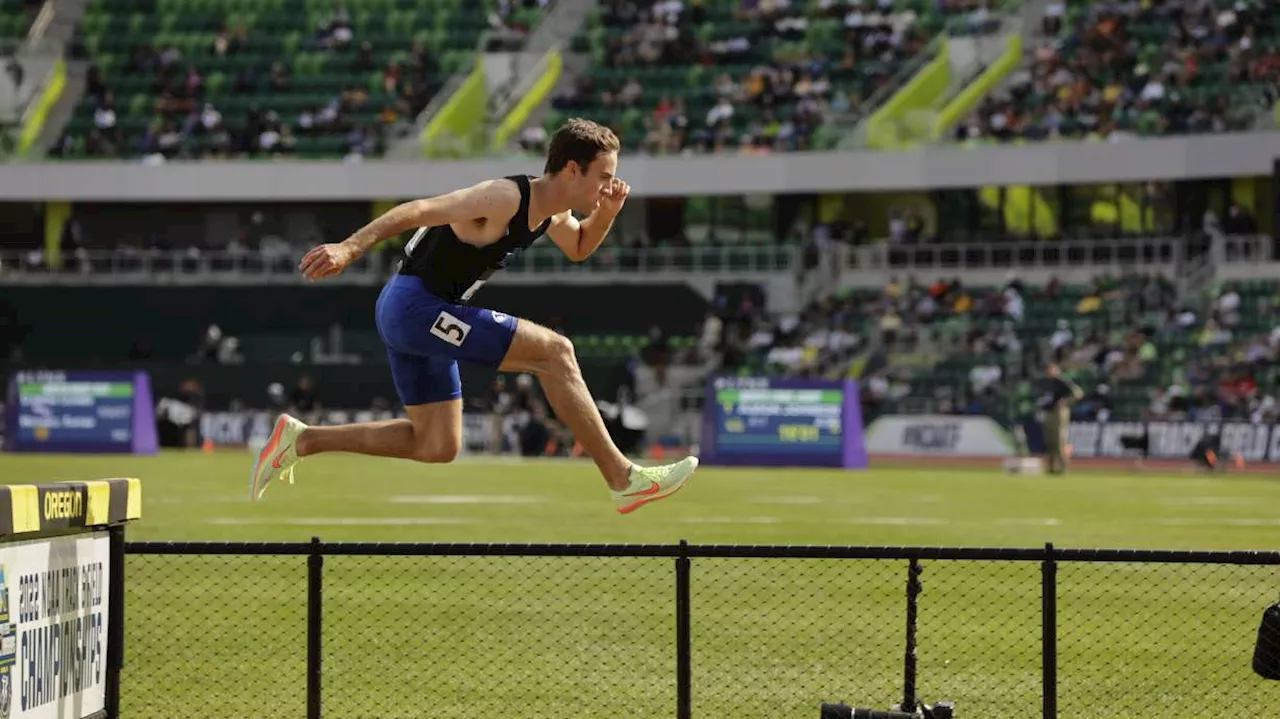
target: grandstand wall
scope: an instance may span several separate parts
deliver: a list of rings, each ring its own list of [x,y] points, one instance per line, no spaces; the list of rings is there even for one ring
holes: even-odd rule
[[[826,192],[864,192],[966,188],[994,185],[1062,186],[1133,182],[1213,180],[1237,177],[1269,177],[1280,151],[1280,133],[1257,132],[1194,137],[1155,138],[1123,143],[1042,143],[1019,147],[968,148],[939,145],[906,154],[891,152],[847,152],[671,157],[626,156],[621,160],[635,197]],[[0,165],[0,201],[40,201],[55,197],[72,200],[224,202],[270,198],[274,201],[379,199],[401,196],[409,187],[424,195],[440,194],[485,178],[524,172],[542,163],[528,159],[489,159],[469,161],[445,160],[432,163],[433,172],[423,173],[419,164],[407,162],[364,163],[270,162],[172,163],[158,167],[71,162]]]
[[[60,58],[54,62],[48,78],[41,92],[32,102],[28,110],[24,115],[17,149],[19,156],[25,156],[33,150],[42,131],[49,113],[61,97],[67,82],[67,67],[64,59]]]
[[[424,156],[431,158],[468,156],[483,145],[487,136],[487,108],[486,103],[488,92],[483,62],[476,62],[462,84],[427,124],[422,133]]]
[[[999,59],[983,72],[940,111],[935,121],[931,139],[937,140],[958,123],[963,115],[970,111],[1012,72],[1022,57],[1024,45],[1022,35],[1014,33],[1010,35],[1006,41],[1006,49]]]
[[[934,58],[923,68],[899,91],[867,119],[867,145],[874,150],[900,150],[909,147],[915,138],[910,135],[906,126],[908,113],[932,107],[946,91],[952,80],[949,47],[945,40],[938,43]]]
[[[516,104],[505,117],[495,118],[499,123],[493,135],[492,142],[493,149],[498,150],[506,146],[514,134],[518,132],[535,108],[544,103],[560,79],[564,63],[563,56],[559,50],[551,49],[538,64],[543,70],[532,75],[534,79]]]

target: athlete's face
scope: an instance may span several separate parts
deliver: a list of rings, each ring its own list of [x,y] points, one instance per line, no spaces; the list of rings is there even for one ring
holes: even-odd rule
[[[606,196],[612,185],[617,171],[618,158],[616,152],[608,152],[599,155],[582,171],[575,177],[574,190],[574,210],[583,214],[590,214],[598,207],[601,199]]]

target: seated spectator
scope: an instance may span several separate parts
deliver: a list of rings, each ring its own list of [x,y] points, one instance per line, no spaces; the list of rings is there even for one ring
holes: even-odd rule
[[[1080,24],[1066,28],[1066,4],[1058,0],[1046,6],[1042,27],[1052,37],[1065,30],[1062,38],[1036,48],[1029,64],[1013,75],[1008,91],[986,98],[977,111],[956,129],[956,139],[1004,142],[1035,141],[1051,138],[1117,140],[1135,136],[1216,132],[1249,128],[1257,111],[1270,107],[1280,70],[1280,55],[1271,44],[1256,40],[1274,32],[1267,7],[1242,4],[1222,13],[1214,3],[1171,0],[1156,13],[1146,4],[1085,3]],[[1257,103],[1228,101],[1250,92],[1258,97]]]

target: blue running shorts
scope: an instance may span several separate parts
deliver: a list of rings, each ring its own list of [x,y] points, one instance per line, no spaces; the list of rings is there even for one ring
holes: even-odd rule
[[[496,369],[501,364],[515,335],[517,321],[515,317],[486,309],[452,303],[432,293],[418,277],[396,274],[382,289],[375,308],[377,328],[387,349],[393,380],[402,403],[407,406],[426,404],[461,398],[461,386],[457,362],[463,361]]]

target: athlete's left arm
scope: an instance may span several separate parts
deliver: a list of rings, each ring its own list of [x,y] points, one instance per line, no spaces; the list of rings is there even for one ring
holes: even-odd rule
[[[601,198],[599,205],[586,219],[580,222],[568,211],[554,216],[547,230],[547,234],[571,261],[581,262],[588,258],[600,246],[610,230],[630,191],[629,185],[621,180],[615,178],[609,192]]]

